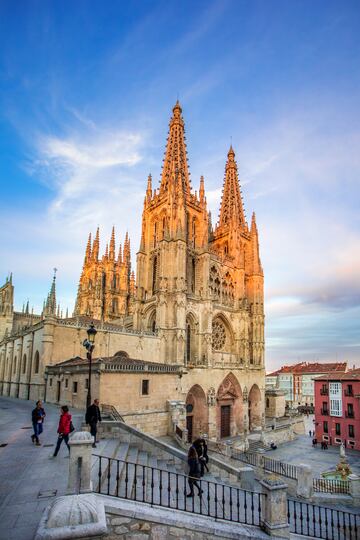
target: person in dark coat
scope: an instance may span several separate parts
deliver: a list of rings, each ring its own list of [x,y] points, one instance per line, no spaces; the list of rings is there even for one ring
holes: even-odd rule
[[[200,465],[201,472],[201,476],[204,476],[205,469],[206,467],[207,473],[209,470],[207,464],[209,460],[207,453],[207,445],[205,439],[201,438],[199,438],[194,441],[193,445],[197,453]]]
[[[56,446],[54,453],[52,457],[56,457],[59,451],[62,441],[64,441],[67,446],[70,454],[69,437],[71,431],[72,417],[67,406],[65,405],[60,408],[60,416],[58,428],[57,432],[58,434],[58,438]]]
[[[34,432],[31,436],[32,442],[36,442],[36,446],[40,446],[41,444],[39,440],[39,436],[43,431],[43,424],[46,414],[42,404],[42,400],[38,400],[35,407],[32,412],[32,423]]]
[[[93,448],[97,447],[96,446],[97,423],[102,421],[99,405],[99,400],[95,399],[92,405],[90,405],[87,409],[85,419],[86,423],[90,426],[90,432],[91,434],[94,438]]]
[[[200,478],[200,465],[198,457],[197,452],[194,446],[191,446],[188,453],[188,463],[189,469],[188,476],[188,480],[190,491],[186,496],[189,497],[194,497],[194,484],[197,488],[199,497],[203,493],[197,480]]]

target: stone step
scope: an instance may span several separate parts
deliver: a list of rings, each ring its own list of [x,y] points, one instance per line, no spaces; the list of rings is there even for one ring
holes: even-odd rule
[[[112,458],[115,456],[121,443],[116,439],[107,439],[103,445],[99,443],[98,447],[94,449],[94,453],[97,455],[93,455],[92,470],[91,477],[94,491],[98,491],[99,481],[99,475],[100,457],[97,456]],[[106,459],[101,459],[101,483],[103,486],[103,481],[107,474],[109,461]]]

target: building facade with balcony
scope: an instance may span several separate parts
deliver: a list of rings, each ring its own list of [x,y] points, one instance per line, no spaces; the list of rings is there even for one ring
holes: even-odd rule
[[[314,386],[314,380],[320,376],[335,372],[346,372],[347,366],[347,362],[325,363],[312,363],[302,362],[297,364],[286,366],[272,373],[266,375],[266,386],[283,390],[285,394],[286,405],[290,407],[307,406],[312,407],[315,401]]]
[[[315,433],[318,441],[325,441],[331,445],[339,445],[343,442],[346,447],[360,450],[360,369],[354,369],[344,373],[336,373],[324,375],[315,380]]]

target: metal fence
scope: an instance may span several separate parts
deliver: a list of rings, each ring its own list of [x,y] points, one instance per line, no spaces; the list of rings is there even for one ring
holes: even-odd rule
[[[294,500],[295,499],[288,499],[288,519],[290,527],[290,532],[306,536],[328,540],[359,540],[360,530],[360,515],[320,506]]]
[[[349,494],[349,481],[345,480],[337,480],[313,478],[313,489],[315,492],[336,493]]]
[[[273,472],[280,475],[297,480],[298,476],[298,470],[297,466],[269,458],[261,454],[248,452],[243,452],[239,450],[232,449],[232,457],[239,460],[249,464],[255,467],[258,467],[270,472]]]
[[[263,468],[268,471],[296,480],[298,479],[298,469],[296,465],[286,463],[263,456],[263,464],[264,462]]]
[[[95,465],[98,469],[98,484],[95,490],[99,493],[151,504],[153,506],[159,506],[193,513],[234,522],[262,526],[263,516],[264,494],[243,490],[239,488],[200,479],[195,479],[193,494],[189,493],[191,489],[191,483],[186,475],[159,469],[149,466],[101,456],[94,456],[97,461]]]

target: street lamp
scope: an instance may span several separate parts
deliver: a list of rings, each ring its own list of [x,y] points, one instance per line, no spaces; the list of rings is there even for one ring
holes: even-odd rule
[[[88,327],[87,334],[88,338],[84,340],[83,345],[87,351],[87,358],[89,361],[89,368],[87,396],[87,407],[91,406],[91,377],[92,357],[92,353],[94,349],[95,345],[94,346],[95,338],[97,332],[95,328],[93,323],[91,323],[89,329]]]

